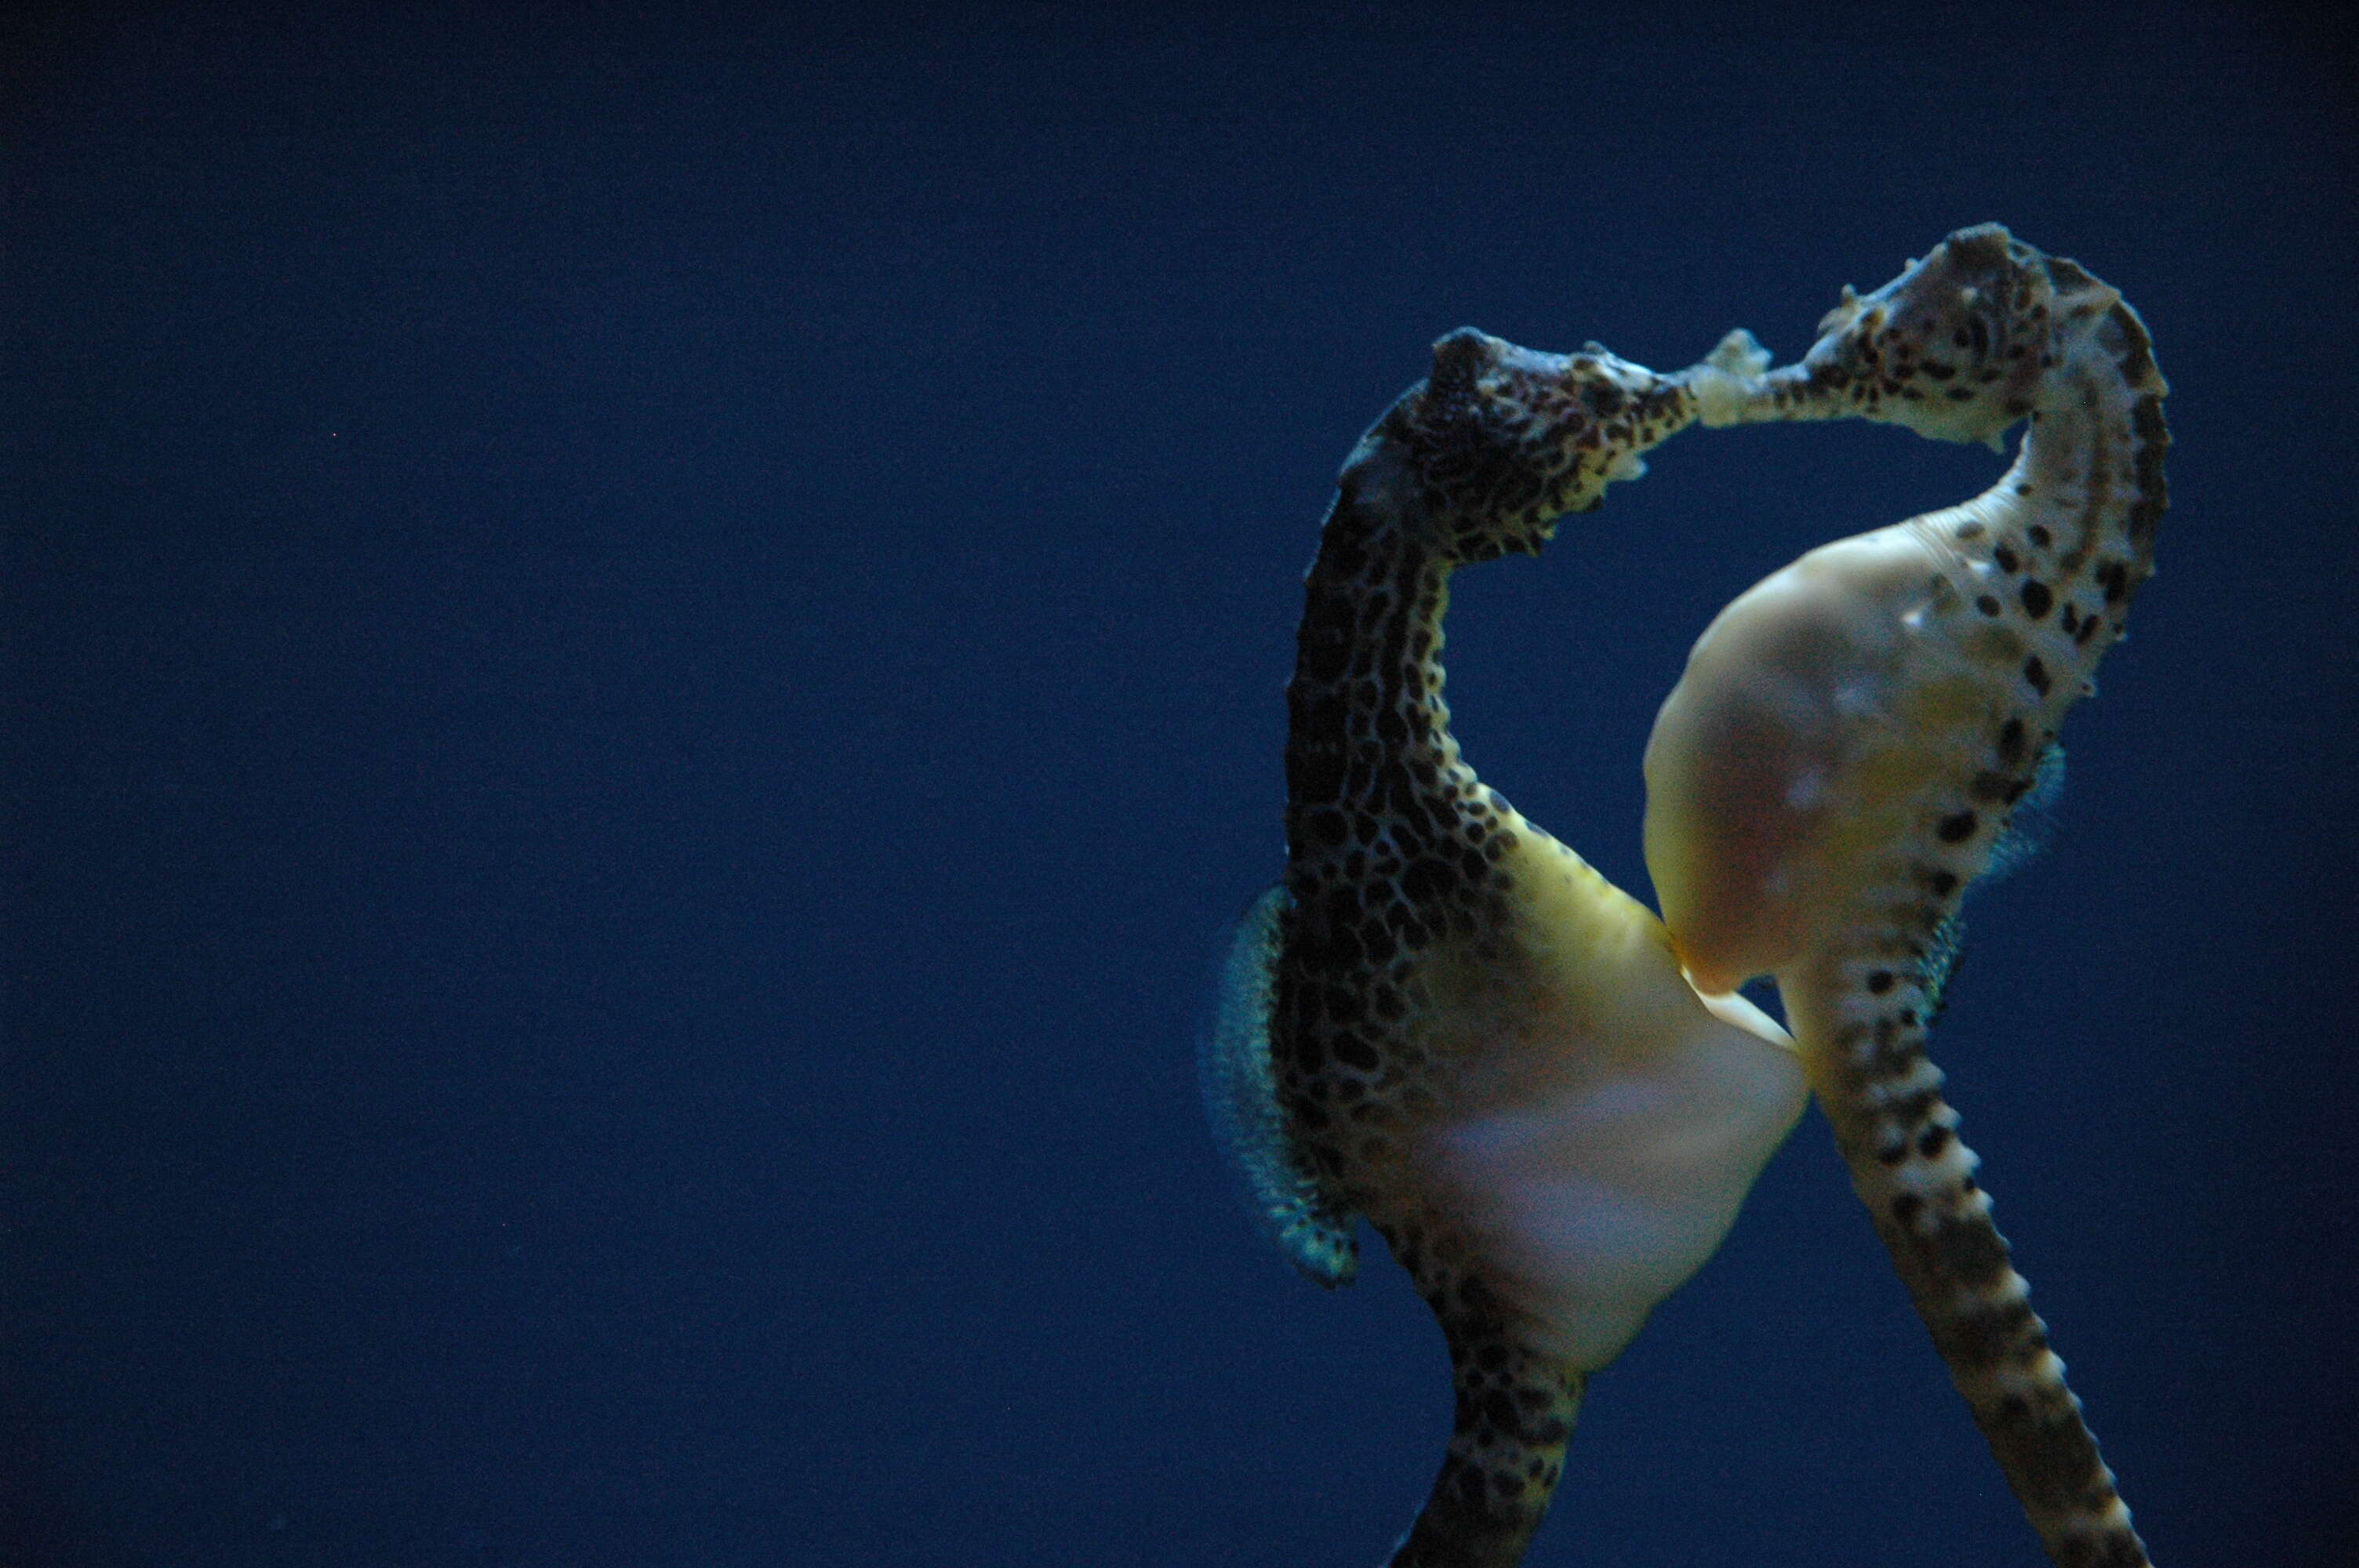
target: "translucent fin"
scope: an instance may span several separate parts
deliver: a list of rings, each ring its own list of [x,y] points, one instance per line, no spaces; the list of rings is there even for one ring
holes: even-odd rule
[[[2036,764],[2032,785],[2015,806],[2006,829],[1995,841],[1984,870],[1968,890],[1969,894],[1990,882],[2011,875],[2038,857],[2052,841],[2060,820],[2060,806],[2065,777],[2065,754],[2060,745],[2049,744]],[[1966,951],[1962,915],[1954,913],[1945,917],[1934,933],[1920,969],[1928,1003],[1928,1022],[1937,1020],[1945,1003],[1945,991]]]
[[[2050,744],[2041,755],[2036,766],[2031,787],[2015,806],[2006,831],[1995,841],[1978,883],[1986,883],[2017,871],[2043,852],[2054,838],[2060,817],[2060,801],[2065,777],[2065,753],[2060,745]]]
[[[1244,1185],[1246,1205],[1257,1225],[1297,1269],[1330,1289],[1348,1283],[1356,1276],[1358,1259],[1352,1216],[1342,1212],[1297,1145],[1278,1098],[1277,1076],[1271,1057],[1270,1023],[1275,996],[1275,969],[1289,901],[1282,884],[1263,894],[1239,922],[1220,972],[1214,1003],[1199,1039],[1200,1084],[1212,1131]]]
[[[1963,923],[1955,913],[1945,916],[1933,932],[1919,967],[1920,984],[1925,997],[1924,1017],[1928,1027],[1940,1019],[1947,1005],[1947,990],[1965,954]]]

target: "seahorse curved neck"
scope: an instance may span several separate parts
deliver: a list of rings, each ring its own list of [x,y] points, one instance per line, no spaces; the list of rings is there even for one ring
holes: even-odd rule
[[[1511,553],[1538,554],[1564,513],[1593,509],[1610,482],[1644,472],[1639,454],[1694,420],[1695,403],[1684,386],[1592,346],[1578,356],[1536,352],[1463,329],[1435,344],[1433,374],[1406,394],[1364,438],[1344,467],[1308,579],[1288,707],[1287,825],[1291,883],[1299,903],[1327,875],[1354,883],[1401,882],[1406,903],[1423,907],[1473,871],[1497,816],[1450,735],[1440,657],[1451,574],[1461,566]],[[1398,928],[1412,947],[1429,932],[1404,919]]]
[[[1407,392],[1362,439],[1346,463],[1310,572],[1288,704],[1287,835],[1291,912],[1277,971],[1274,1026],[1288,1112],[1352,1209],[1368,1202],[1350,1161],[1322,1140],[1338,1094],[1357,1096],[1356,1114],[1374,1117],[1362,1091],[1386,1072],[1402,1077],[1409,982],[1419,958],[1445,934],[1473,939],[1484,922],[1504,922],[1495,866],[1517,842],[1506,804],[1475,780],[1450,733],[1440,656],[1451,574],[1462,565],[1510,553],[1537,554],[1564,513],[1594,508],[1609,483],[1644,471],[1638,455],[1694,419],[1694,401],[1683,386],[1593,347],[1572,357],[1530,351],[1463,329],[1436,342],[1431,376]]]
[[[1386,497],[1364,497],[1347,475],[1308,577],[1294,677],[1288,686],[1288,827],[1289,857],[1297,864],[1321,863],[1349,844],[1386,844],[1405,854],[1440,837],[1463,837],[1463,796],[1473,782],[1449,729],[1440,659],[1452,562],[1408,511]]]

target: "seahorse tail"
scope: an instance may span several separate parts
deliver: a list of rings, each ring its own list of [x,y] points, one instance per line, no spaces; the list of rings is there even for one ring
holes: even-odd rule
[[[2150,1563],[2037,1314],[1974,1174],[1980,1161],[1956,1136],[1957,1114],[1941,1098],[1942,1074],[1925,1054],[1925,1029],[1940,978],[1864,957],[1823,965],[1785,991],[1818,1095],[1854,1182],[1920,1315],[2017,1497],[2058,1568],[2143,1568]]]
[[[1516,1568],[1546,1513],[1560,1476],[1584,1379],[1486,1316],[1485,1320],[1444,1322],[1454,1367],[1456,1409],[1453,1433],[1439,1475],[1424,1509],[1387,1561],[1387,1568]]]

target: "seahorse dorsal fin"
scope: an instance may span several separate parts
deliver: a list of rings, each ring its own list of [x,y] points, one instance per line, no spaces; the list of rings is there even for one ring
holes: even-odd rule
[[[2059,826],[2060,807],[2066,774],[2066,755],[2060,744],[2050,742],[2035,767],[2029,790],[2013,807],[2006,826],[1995,842],[1978,887],[2013,874],[2041,856],[2052,841]]]
[[[1353,1281],[1359,1266],[1353,1217],[1342,1206],[1304,1153],[1280,1100],[1270,1045],[1276,964],[1289,902],[1282,883],[1261,895],[1237,924],[1220,970],[1215,1000],[1200,1039],[1199,1069],[1204,1105],[1217,1140],[1243,1185],[1245,1201],[1257,1226],[1298,1270],[1321,1285],[1333,1289]]]

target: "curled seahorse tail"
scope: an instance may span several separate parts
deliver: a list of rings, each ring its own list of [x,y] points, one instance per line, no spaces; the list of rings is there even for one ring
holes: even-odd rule
[[[1494,1322],[1462,1322],[1447,1330],[1453,1364],[1456,1402],[1453,1433],[1440,1473],[1422,1511],[1387,1561],[1386,1568],[1516,1568],[1543,1520],[1561,1474],[1583,1387],[1583,1379]]]
[[[1941,1097],[1942,1074],[1925,1054],[1925,1031],[1939,977],[1894,965],[1879,952],[1904,945],[1897,937],[1781,983],[1813,1084],[1860,1196],[1921,1317],[2010,1485],[2058,1568],[2143,1568],[2150,1562],[2055,1353],[1976,1178],[1979,1159],[1956,1137],[1957,1116]]]

